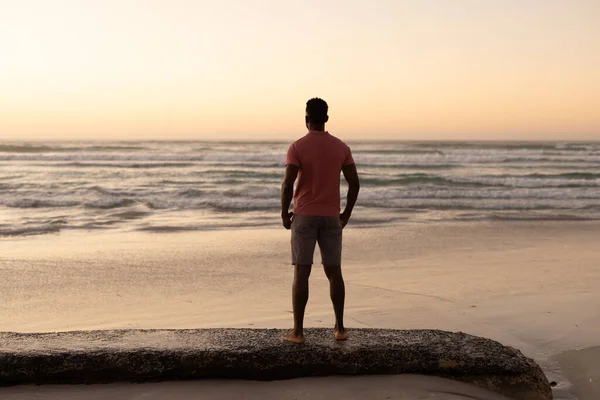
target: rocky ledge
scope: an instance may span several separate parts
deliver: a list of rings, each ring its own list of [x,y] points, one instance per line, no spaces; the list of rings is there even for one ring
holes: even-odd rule
[[[331,329],[306,329],[307,343],[298,346],[281,340],[284,331],[272,329],[201,329],[196,330],[133,330],[85,331],[25,334],[0,331],[0,385],[63,383],[101,383],[119,381],[133,382],[214,378],[236,378],[258,380],[271,380],[339,374],[395,374],[406,373],[432,375],[470,383],[515,399],[532,400],[552,400],[551,388],[540,367],[519,351],[491,340],[466,334],[432,330],[397,330],[353,329],[347,342],[335,342]]]

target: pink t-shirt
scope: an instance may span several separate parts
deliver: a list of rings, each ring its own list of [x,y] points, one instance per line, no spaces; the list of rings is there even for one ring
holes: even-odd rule
[[[350,148],[342,141],[326,132],[320,131],[309,131],[307,135],[291,144],[287,152],[286,165],[291,164],[299,167],[298,181],[294,196],[294,215],[337,217],[340,213],[340,174],[343,167],[354,163]]]

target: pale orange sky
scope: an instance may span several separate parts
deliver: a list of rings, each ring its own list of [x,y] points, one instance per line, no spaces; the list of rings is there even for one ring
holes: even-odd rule
[[[145,0],[0,0],[0,140],[54,139],[292,139],[304,133],[303,116],[306,99],[318,95],[330,103],[330,132],[346,139],[513,139],[600,140],[600,0],[587,0]]]

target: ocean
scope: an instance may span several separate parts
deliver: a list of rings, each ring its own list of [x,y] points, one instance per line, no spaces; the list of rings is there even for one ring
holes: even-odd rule
[[[64,230],[127,230],[166,232],[280,226],[280,187],[288,142],[263,142],[138,141],[134,142],[0,142],[0,237],[57,233]],[[361,180],[361,192],[351,223],[355,226],[373,226],[411,222],[502,220],[600,220],[600,142],[350,142]],[[346,186],[342,184],[341,189],[344,200]]]

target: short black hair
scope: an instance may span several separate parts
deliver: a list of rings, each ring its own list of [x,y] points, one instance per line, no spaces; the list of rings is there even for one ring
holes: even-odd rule
[[[323,99],[319,98],[311,98],[306,104],[306,114],[310,122],[317,124],[325,124],[327,121],[328,109],[328,105]]]

